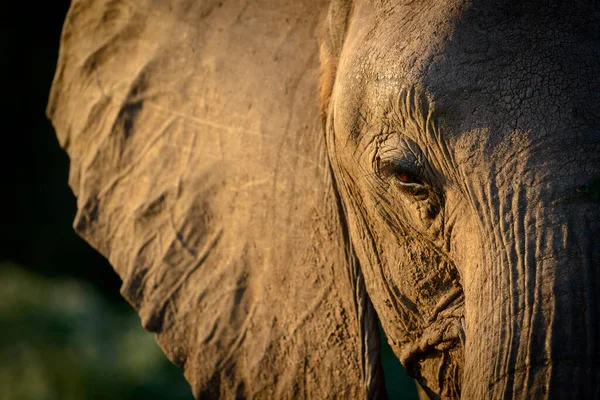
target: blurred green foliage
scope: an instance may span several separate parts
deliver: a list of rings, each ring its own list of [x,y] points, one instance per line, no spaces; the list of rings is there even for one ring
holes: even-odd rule
[[[48,279],[10,263],[0,263],[0,326],[7,327],[0,336],[0,386],[3,400],[156,399],[188,400],[192,398],[188,384],[184,379],[181,370],[171,364],[162,353],[152,335],[141,328],[137,315],[131,310],[116,309],[88,283],[74,279]],[[407,376],[380,329],[382,344],[382,362],[386,376],[386,388],[390,399],[417,399],[414,380]]]
[[[161,352],[152,335],[141,328],[138,317],[132,311],[127,313],[117,312],[88,284],[77,280],[53,280],[42,277],[10,264],[0,264],[0,326],[4,327],[0,340],[0,377],[1,399],[8,400],[152,399],[192,399],[191,391],[179,368],[172,365]]]
[[[379,325],[379,331],[382,345],[380,357],[384,372],[386,389],[389,399],[398,400],[418,400],[417,388],[414,379],[408,375],[389,345],[382,328]]]

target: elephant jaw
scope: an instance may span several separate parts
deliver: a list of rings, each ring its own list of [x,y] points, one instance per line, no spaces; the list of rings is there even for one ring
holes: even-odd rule
[[[429,324],[416,339],[401,346],[399,359],[409,374],[417,380],[421,389],[432,399],[442,398],[453,399],[460,397],[463,360],[463,348],[465,343],[464,320],[464,295],[461,287],[455,287],[454,290],[442,297],[428,319]]]

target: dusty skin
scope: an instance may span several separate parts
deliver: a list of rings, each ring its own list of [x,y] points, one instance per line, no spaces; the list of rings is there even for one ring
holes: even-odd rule
[[[325,399],[385,398],[376,321],[378,315],[394,352],[421,386],[423,399],[600,398],[600,200],[600,8],[592,1],[310,1],[74,0],[65,23],[58,65],[47,111],[71,160],[70,184],[78,199],[77,232],[108,258],[123,281],[121,292],[138,312],[144,328],[155,333],[168,358],[183,368],[197,398]]]

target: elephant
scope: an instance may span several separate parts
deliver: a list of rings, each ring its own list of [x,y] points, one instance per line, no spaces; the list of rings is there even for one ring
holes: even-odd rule
[[[395,354],[418,384],[422,399],[600,398],[600,216],[598,196],[600,177],[600,6],[594,2],[487,0],[254,0],[73,0],[63,28],[58,63],[47,110],[61,145],[70,156],[69,184],[78,200],[73,229],[108,259],[122,280],[121,292],[172,362],[181,366],[196,398],[385,398],[378,320]]]

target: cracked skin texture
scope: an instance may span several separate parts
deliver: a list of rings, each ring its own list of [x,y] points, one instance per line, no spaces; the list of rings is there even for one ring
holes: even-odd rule
[[[600,214],[596,188],[600,173],[600,9],[591,2],[525,1],[239,1],[144,0],[74,1],[65,22],[58,66],[47,111],[71,160],[70,184],[79,201],[74,229],[107,257],[123,280],[122,293],[138,312],[144,327],[154,333],[168,357],[183,368],[197,398],[385,398],[376,321],[377,315],[397,356],[418,382],[423,398],[600,398],[599,265]]]

